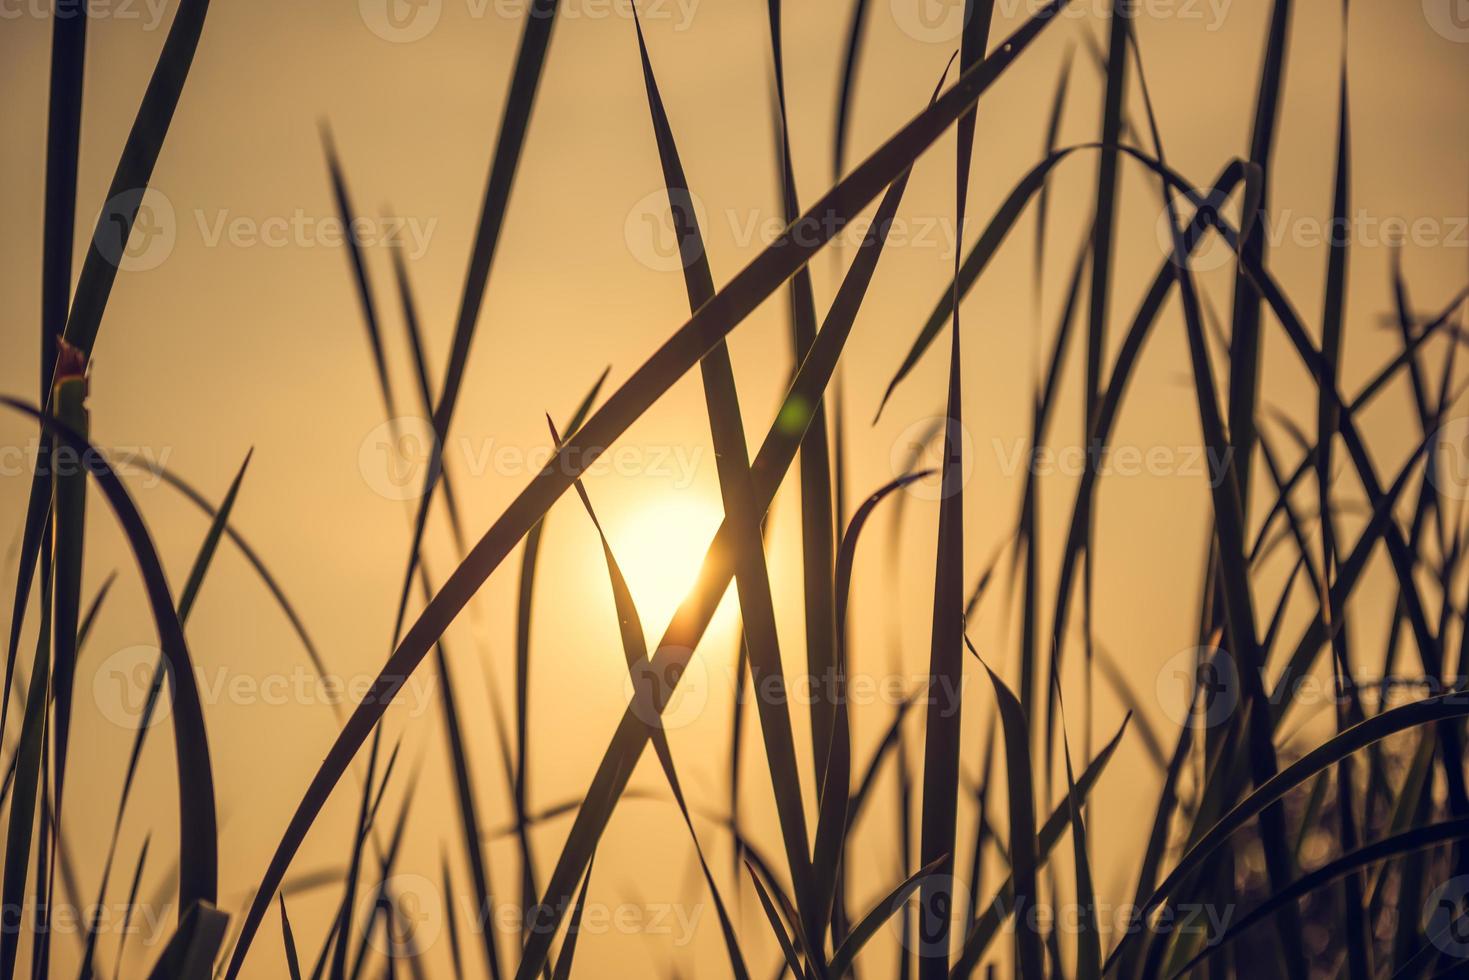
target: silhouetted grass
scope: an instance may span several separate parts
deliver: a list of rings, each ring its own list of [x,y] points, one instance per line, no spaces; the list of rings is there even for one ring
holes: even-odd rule
[[[167,682],[179,811],[176,857],[179,920],[150,977],[237,977],[274,899],[292,980],[397,975],[371,941],[377,929],[391,939],[403,923],[393,889],[416,792],[419,762],[383,837],[376,830],[400,752],[378,725],[394,697],[432,649],[460,843],[438,842],[453,975],[562,979],[608,969],[576,953],[603,834],[650,743],[714,907],[729,973],[757,976],[755,956],[779,950],[779,975],[949,978],[1005,964],[1025,978],[1347,975],[1355,980],[1464,969],[1436,933],[1449,922],[1419,920],[1436,875],[1469,870],[1469,795],[1463,770],[1467,599],[1452,594],[1468,543],[1463,522],[1429,472],[1434,442],[1461,395],[1454,381],[1462,292],[1435,316],[1417,317],[1394,257],[1394,324],[1402,349],[1349,398],[1341,390],[1350,254],[1345,242],[1327,248],[1320,325],[1303,319],[1268,260],[1266,224],[1288,51],[1290,0],[1273,0],[1246,158],[1224,161],[1212,186],[1200,190],[1168,164],[1129,0],[1107,15],[1105,50],[1087,37],[1102,93],[1096,142],[1059,145],[1060,122],[1076,85],[1069,51],[1047,103],[1041,157],[1010,189],[953,269],[878,401],[878,415],[947,328],[950,335],[943,411],[894,478],[845,514],[849,457],[860,443],[845,427],[844,352],[921,156],[955,127],[955,215],[963,228],[974,180],[1001,187],[1009,177],[970,172],[990,133],[976,106],[1056,18],[1058,0],[991,44],[992,0],[966,0],[956,79],[850,171],[845,165],[869,10],[856,0],[844,34],[832,148],[833,185],[803,213],[788,121],[781,3],[768,0],[779,190],[786,230],[719,286],[641,22],[632,26],[690,317],[615,390],[543,365],[548,400],[584,391],[563,433],[551,428],[552,458],[476,540],[461,508],[463,495],[445,453],[557,17],[557,0],[533,0],[524,24],[437,397],[408,267],[393,254],[395,287],[415,382],[408,415],[429,419],[435,436],[421,494],[409,508],[410,541],[389,654],[368,693],[342,723],[243,907],[220,901],[214,767],[185,627],[221,543],[229,538],[287,617],[319,675],[323,658],[279,580],[239,533],[235,516],[249,459],[216,507],[178,474],[157,472],[211,518],[178,600],[132,495],[89,439],[89,352],[101,327],[116,268],[99,247],[101,221],[119,220],[124,242],[148,185],[204,26],[207,0],[185,0],[176,13],[73,289],[70,286],[86,18],[57,18],[50,77],[40,405],[0,400],[39,426],[43,454],[84,453],[86,468],[63,475],[38,467],[23,518],[0,732],[12,736],[0,804],[7,803],[0,980],[11,980],[30,933],[30,973],[55,973],[51,906],[78,888],[62,828],[92,788],[67,782],[72,712],[83,647],[114,579],[83,605],[82,570],[89,529],[86,480],[95,480],[140,575],[161,649],[112,820],[93,915],[83,924],[81,977],[102,977],[98,914],[107,906],[122,827],[150,721]],[[1176,295],[1202,446],[1223,468],[1212,478],[1188,717],[1172,743],[1140,715],[1125,655],[1105,652],[1094,623],[1099,456],[1113,439],[1146,345]],[[1027,467],[1010,531],[966,593],[966,511],[998,512],[964,487],[964,344],[985,342],[963,305],[1033,201],[1039,221],[1031,266],[1037,321],[1052,250],[1048,181],[1062,162],[1096,157],[1091,211],[1067,276],[1055,329],[1037,330],[1027,412],[1033,449],[1050,443],[1069,364],[1079,359],[1086,461],[1058,549],[1041,539],[1040,473]],[[537,589],[556,591],[539,543],[552,505],[574,490],[598,536],[632,696],[584,794],[541,810],[531,807],[532,747],[549,732],[530,721]],[[681,379],[699,365],[724,519],[672,619],[650,650],[633,593],[581,475]],[[910,484],[938,476],[927,683],[873,722],[882,728],[871,754],[854,766],[851,592],[861,534],[881,502]],[[701,806],[681,780],[661,717],[731,584],[739,601],[740,643],[727,813]],[[445,633],[496,569],[521,547],[513,641],[508,661],[514,680],[512,724],[490,691],[493,745],[504,778],[490,781],[512,816],[507,828],[483,820],[482,780]],[[354,763],[364,768],[345,864],[324,880],[340,890],[308,975],[282,888],[293,859]],[[765,300],[788,288],[793,374],[752,459],[728,337]],[[1172,243],[1122,330],[1113,330],[1122,171],[1138,166],[1154,186]],[[1151,820],[1100,835],[1089,802],[1131,722],[1158,773]],[[781,635],[769,559],[769,518],[779,487],[798,473],[802,634]],[[479,910],[494,909],[488,841],[514,836],[519,934],[502,933],[491,916],[477,925],[483,957],[465,955],[454,882],[467,879]],[[1314,432],[1261,407],[1261,349],[1275,327],[1304,371],[1316,409]],[[780,861],[741,815],[742,704],[754,690]],[[386,418],[398,429],[400,403],[370,262],[348,235],[349,266]],[[1386,481],[1358,420],[1384,391],[1405,381],[1418,434]],[[1393,577],[1391,630],[1378,646],[1348,631],[1369,562],[1385,555]],[[1283,723],[1298,702],[1298,684],[1330,656],[1333,733],[1316,745]],[[878,202],[863,242],[847,261],[823,318],[808,265],[845,225]],[[1351,216],[1351,115],[1344,41],[1333,146],[1330,211],[1338,226]],[[1103,848],[1125,854],[1132,925],[1114,938],[1101,928],[1095,856]],[[980,652],[966,626],[996,591],[1019,602],[1013,688],[1004,649]],[[1219,317],[1190,256],[1209,235],[1233,250],[1232,310]],[[883,811],[894,834],[878,853],[900,873],[887,876],[876,900],[857,895],[848,871],[875,853],[858,828]],[[794,672],[832,694],[812,699],[808,772],[786,697],[765,694]],[[454,569],[440,581],[430,571],[424,537],[435,501],[442,499],[454,542]],[[1098,753],[1091,753],[1096,672],[1128,715]],[[1430,695],[1391,705],[1385,680],[1401,675],[1405,632]],[[339,217],[357,219],[344,164],[324,126],[327,176]],[[905,572],[901,496],[886,557],[871,565],[894,597]],[[1239,704],[1217,725],[1197,717],[1210,702],[1210,678],[1227,669],[1238,683]],[[1168,929],[1169,915],[1187,905],[1246,909],[1203,932]],[[533,831],[574,815],[548,876],[541,880]],[[117,975],[152,836],[143,840],[111,975]],[[1064,932],[1032,914],[1071,897],[1078,925]],[[884,963],[865,950],[894,921],[899,961]],[[36,607],[37,643],[28,671],[18,658],[26,613]],[[741,869],[748,875],[764,919],[741,917]],[[991,683],[980,693],[965,688],[967,645]],[[1338,944],[1323,961],[1303,934],[1324,924]],[[1083,708],[1068,724],[1062,680],[1078,676]],[[734,848],[735,875],[715,873],[711,839]],[[1311,605],[1299,638],[1284,636],[1292,603]],[[1261,574],[1268,558],[1289,561],[1284,585]],[[924,446],[943,448],[938,471],[917,470]],[[1070,881],[1050,858],[1068,836]],[[984,739],[970,741],[964,714],[981,716]],[[9,910],[35,905],[45,917],[11,921]],[[1337,470],[1360,485],[1366,520]],[[1221,208],[1238,191],[1238,225]]]

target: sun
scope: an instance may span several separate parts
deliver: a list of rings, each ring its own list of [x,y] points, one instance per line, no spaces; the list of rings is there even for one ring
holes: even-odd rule
[[[655,642],[693,585],[705,555],[724,517],[718,503],[700,494],[681,492],[642,501],[608,532],[614,553],[632,592],[645,632]]]

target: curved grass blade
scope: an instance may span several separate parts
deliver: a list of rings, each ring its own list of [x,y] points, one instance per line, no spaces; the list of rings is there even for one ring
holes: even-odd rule
[[[1292,882],[1287,889],[1271,895],[1242,918],[1231,924],[1225,932],[1208,940],[1207,947],[1171,976],[1181,976],[1216,953],[1252,926],[1266,919],[1278,909],[1332,883],[1345,879],[1376,863],[1444,843],[1456,843],[1469,837],[1469,818],[1460,818],[1421,827],[1361,846]]]
[[[1294,309],[1274,278],[1238,248],[1238,235],[1217,215],[1211,215],[1211,223],[1245,261],[1247,271],[1305,366],[1318,380],[1318,387],[1325,387],[1334,406],[1341,407],[1346,403],[1325,371],[1321,354],[1310,339]],[[1406,615],[1414,636],[1425,673],[1440,678],[1444,676],[1440,643],[1428,623],[1419,590],[1413,576],[1415,560],[1395,520],[1388,520],[1384,537]],[[1342,412],[1338,419],[1338,429],[1369,503],[1375,510],[1383,501],[1383,490],[1374,465],[1351,415]],[[1450,809],[1455,816],[1469,815],[1469,796],[1462,767],[1455,763],[1447,763],[1443,766]],[[1443,760],[1459,760],[1462,756],[1462,734],[1454,725],[1440,725],[1439,731]],[[1460,860],[1469,860],[1469,850],[1460,849]]]
[[[926,877],[939,872],[946,859],[940,859],[922,868],[903,881],[859,920],[848,937],[836,951],[831,962],[830,975],[834,977],[844,977],[852,966],[856,956],[882,925],[904,906]]]
[[[152,729],[152,720],[165,678],[164,660],[160,659],[155,666],[144,707],[139,719],[121,789],[107,855],[104,862],[97,902],[89,919],[85,935],[86,946],[81,973],[83,977],[90,977],[97,938],[97,917],[105,907],[104,903],[123,822],[147,734]],[[186,623],[231,514],[252,455],[252,450],[246,456],[230,485],[219,508],[215,513],[191,569],[178,603],[178,616],[181,626]]]
[[[1469,715],[1469,699],[1461,690],[1388,709],[1349,728],[1316,747],[1249,794],[1197,839],[1172,870],[1139,908],[1140,915],[1145,919],[1164,902],[1181,883],[1233,833],[1295,787],[1338,762],[1342,758],[1392,734]],[[1135,941],[1135,933],[1122,939],[1109,957],[1105,970]]]
[[[0,404],[39,422],[47,432],[79,454],[108,503],[127,540],[144,583],[163,654],[168,661],[173,693],[172,715],[179,783],[179,894],[182,907],[191,908],[198,902],[212,903],[217,892],[217,848],[213,777],[199,694],[188,649],[153,541],[129,494],[101,453],[87,440],[30,405],[7,396],[0,396]]]
[[[813,851],[813,862],[820,891],[818,909],[824,917],[829,915],[839,891],[840,872],[849,822],[851,762],[850,724],[845,686],[848,652],[845,644],[847,611],[856,549],[860,534],[876,507],[890,494],[932,473],[926,470],[908,474],[890,482],[868,497],[854,515],[843,536],[838,550],[835,579],[837,655],[833,691],[837,708],[832,744],[828,754],[827,782],[820,788],[818,821]],[[869,772],[882,757],[879,753],[873,760]],[[842,971],[833,969],[834,974],[840,976]]]

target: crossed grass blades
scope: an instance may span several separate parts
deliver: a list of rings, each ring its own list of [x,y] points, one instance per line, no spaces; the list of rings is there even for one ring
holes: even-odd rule
[[[1320,324],[1300,315],[1271,271],[1264,227],[1291,9],[1288,0],[1271,4],[1249,150],[1201,191],[1168,167],[1127,0],[1105,17],[1105,48],[1084,37],[1104,90],[1096,143],[1056,146],[1073,68],[1068,58],[1050,102],[1042,157],[988,218],[894,374],[882,404],[948,329],[946,417],[925,436],[943,446],[930,659],[933,689],[963,690],[967,619],[1000,584],[1021,609],[1018,650],[982,652],[994,700],[970,691],[966,708],[988,718],[982,743],[962,741],[958,703],[939,713],[921,688],[893,710],[874,749],[856,760],[845,697],[812,705],[811,772],[803,773],[786,702],[756,697],[756,716],[778,816],[781,850],[768,855],[739,815],[743,714],[734,711],[727,810],[688,799],[659,717],[732,581],[741,615],[740,688],[799,669],[844,683],[849,649],[848,598],[863,528],[885,500],[899,537],[909,471],[848,510],[844,459],[854,441],[842,408],[841,359],[914,167],[951,125],[957,127],[955,209],[963,225],[974,142],[996,137],[977,124],[976,104],[1043,32],[1058,32],[1056,0],[1006,38],[992,42],[993,2],[968,0],[960,48],[926,106],[853,170],[844,167],[869,5],[856,0],[844,38],[831,188],[803,213],[791,159],[779,0],[768,0],[780,185],[788,232],[722,285],[706,254],[649,44],[633,25],[652,127],[684,268],[691,317],[620,386],[602,398],[603,373],[552,440],[559,453],[477,540],[464,525],[451,462],[435,455],[416,509],[390,654],[370,695],[348,715],[245,908],[220,908],[213,765],[184,625],[221,543],[239,548],[291,623],[316,671],[323,659],[280,583],[232,522],[249,457],[217,506],[176,473],[159,474],[212,519],[177,600],[130,492],[88,440],[87,367],[116,271],[93,237],[71,290],[86,17],[55,19],[47,142],[40,406],[7,396],[0,403],[39,425],[42,453],[82,458],[82,471],[38,466],[24,523],[0,704],[6,819],[0,980],[52,973],[51,914],[17,917],[9,909],[48,909],[97,879],[97,907],[113,895],[118,839],[149,725],[137,730],[103,867],[90,875],[68,856],[66,774],[75,676],[112,581],[83,597],[87,513],[89,477],[128,541],[162,648],[145,712],[168,690],[178,786],[178,841],[146,840],[128,877],[127,907],[135,906],[150,850],[174,860],[181,916],[150,977],[234,977],[251,955],[296,978],[396,975],[369,937],[401,925],[391,880],[411,814],[412,778],[395,813],[382,812],[400,757],[377,724],[395,691],[433,651],[460,832],[436,869],[446,894],[465,881],[482,910],[495,900],[479,802],[485,779],[511,803],[522,934],[480,928],[474,944],[449,905],[453,975],[571,977],[579,929],[600,838],[649,743],[690,838],[734,977],[790,972],[803,980],[869,975],[961,977],[1008,962],[1023,976],[1308,975],[1424,977],[1456,966],[1439,932],[1460,928],[1458,907],[1426,927],[1417,915],[1434,882],[1469,871],[1469,809],[1461,749],[1469,699],[1457,694],[1469,629],[1452,630],[1465,524],[1428,475],[1433,437],[1460,395],[1453,378],[1463,294],[1430,318],[1413,315],[1401,274],[1394,280],[1401,351],[1350,398],[1339,389],[1350,246],[1329,247]],[[1031,440],[1041,446],[1054,423],[1064,364],[1082,358],[1087,444],[1107,446],[1147,340],[1176,288],[1202,434],[1225,473],[1211,484],[1212,523],[1201,561],[1199,703],[1212,670],[1234,671],[1243,701],[1223,726],[1184,725],[1171,746],[1138,715],[1093,752],[1090,722],[1096,672],[1125,705],[1136,699],[1091,630],[1097,454],[1078,481],[1053,595],[1040,592],[1037,473],[1027,471],[1013,535],[972,584],[965,580],[960,349],[963,299],[1035,201],[1037,296],[1046,264],[1047,176],[1069,158],[1096,166],[1095,200],[1034,394]],[[574,488],[601,543],[634,695],[584,796],[539,813],[528,808],[530,620],[540,537],[552,503]],[[697,363],[702,381],[726,518],[671,624],[650,652],[626,581],[579,473]],[[450,430],[557,15],[557,0],[534,0],[524,23],[447,361],[435,392],[408,269],[396,252],[393,285],[417,383],[409,403],[393,390],[382,335],[389,320],[354,242],[348,254],[385,412],[430,417],[440,447]],[[495,775],[472,765],[444,632],[522,539],[511,720],[492,691]],[[1114,937],[1099,925],[1087,830],[1089,798],[1123,737],[1142,739],[1163,780],[1150,832],[1120,843],[1133,855],[1135,927]],[[208,0],[182,0],[108,190],[127,229],[159,156],[205,22]],[[789,289],[793,377],[752,460],[726,338],[765,298]],[[293,930],[284,886],[293,858],[330,795],[355,762],[362,788],[345,871],[293,884],[341,890],[325,937]],[[1174,244],[1115,344],[1113,275],[1120,169],[1128,165],[1154,176]],[[799,475],[806,666],[776,629],[766,551],[765,515],[793,467]],[[1262,410],[1260,349],[1268,329],[1281,330],[1318,396],[1315,433]],[[1356,421],[1383,391],[1406,384],[1413,397],[1421,441],[1396,474],[1381,475]],[[849,841],[864,813],[890,806],[899,874],[886,894],[855,901],[846,873]],[[1346,625],[1366,563],[1383,552],[1393,568],[1398,605],[1385,642],[1348,649]],[[806,267],[832,233],[878,200],[876,217],[821,318]],[[1305,748],[1287,726],[1299,682],[1326,656],[1337,696],[1334,736]],[[1221,236],[1235,253],[1231,318],[1217,324],[1187,259],[1206,236]],[[1348,72],[1343,48],[1332,187],[1333,216],[1350,213]],[[1443,694],[1398,704],[1365,698],[1359,676],[1385,676],[1408,669]],[[93,917],[80,935],[83,978],[124,975],[126,927],[108,956]],[[421,550],[431,505],[442,500],[459,561],[437,579]],[[1370,515],[1354,540],[1343,535],[1344,491],[1331,479],[1339,441]],[[1215,931],[1166,929],[1172,909],[1216,902],[1246,911]],[[536,867],[531,830],[574,814],[555,865]],[[1294,551],[1292,573],[1267,609],[1255,605],[1265,558]],[[341,218],[355,217],[346,168],[324,130],[327,173]],[[1069,896],[1082,911],[1072,936],[1027,913]],[[272,903],[281,916],[282,950],[259,949],[253,940]],[[1084,696],[1069,728],[1060,692],[1068,664]],[[1315,611],[1293,646],[1282,625],[1293,601]],[[731,874],[707,859],[710,839],[728,836],[736,860]],[[746,873],[765,921],[738,916]],[[1323,952],[1302,942],[1308,923],[1341,938]],[[895,951],[867,944],[891,920],[902,938]],[[20,657],[26,615],[39,617],[33,657]],[[1253,468],[1265,467],[1273,497],[1252,502]],[[966,755],[983,774],[972,793],[959,777]],[[891,799],[879,801],[877,775],[897,772]],[[1068,837],[1070,878],[1050,857]],[[923,719],[916,795],[912,728]],[[1059,754],[1065,794],[1050,800]],[[1220,210],[1238,196],[1236,225]]]

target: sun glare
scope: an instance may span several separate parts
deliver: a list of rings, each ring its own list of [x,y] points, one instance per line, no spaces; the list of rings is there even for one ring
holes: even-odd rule
[[[646,633],[650,634],[650,642],[655,642],[694,583],[703,559],[723,517],[723,511],[716,502],[697,494],[685,492],[644,501],[614,528],[609,529],[613,548],[633,595]]]

